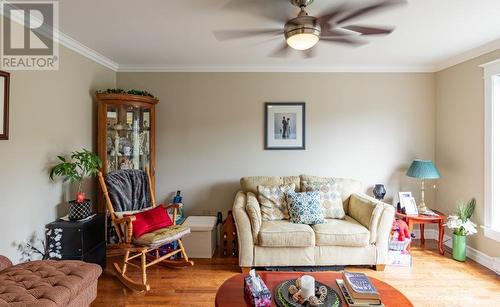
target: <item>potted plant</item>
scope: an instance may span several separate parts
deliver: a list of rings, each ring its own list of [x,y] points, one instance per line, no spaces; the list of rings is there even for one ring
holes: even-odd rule
[[[70,220],[77,220],[85,218],[92,214],[92,205],[90,200],[86,198],[86,194],[82,190],[82,180],[86,177],[95,176],[101,167],[102,163],[101,159],[97,155],[90,151],[82,148],[82,151],[78,151],[72,152],[69,160],[61,156],[56,157],[61,161],[51,169],[49,178],[54,181],[54,176],[59,176],[63,177],[63,181],[72,183],[76,182],[78,183],[78,187],[75,199],[68,202],[69,206],[69,212],[68,216]]]
[[[466,203],[460,202],[457,207],[457,214],[449,216],[447,220],[446,226],[453,230],[452,251],[452,255],[454,260],[461,261],[465,261],[466,255],[466,236],[471,235],[477,233],[476,225],[470,219],[474,211],[476,203],[476,201],[473,197],[473,199]]]

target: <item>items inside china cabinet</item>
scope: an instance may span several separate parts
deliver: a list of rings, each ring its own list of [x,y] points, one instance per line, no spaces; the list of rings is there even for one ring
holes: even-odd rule
[[[152,184],[154,184],[155,158],[155,106],[158,102],[157,99],[149,96],[137,95],[122,93],[97,93],[98,109],[98,153],[103,162],[103,173],[106,174],[114,170],[133,169],[144,169],[149,166],[152,178]],[[103,204],[99,204],[99,208],[104,209]]]

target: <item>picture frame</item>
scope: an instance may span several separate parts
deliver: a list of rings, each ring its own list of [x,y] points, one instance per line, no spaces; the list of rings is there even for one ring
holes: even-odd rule
[[[305,150],[305,119],[306,117],[305,102],[266,102],[264,105],[265,116],[264,125],[264,146],[265,150]]]
[[[0,140],[8,140],[9,136],[9,106],[10,84],[10,73],[4,71],[0,71]]]
[[[399,192],[399,197],[401,208],[405,208],[407,216],[408,215],[418,215],[418,208],[416,204],[416,202],[411,192]]]

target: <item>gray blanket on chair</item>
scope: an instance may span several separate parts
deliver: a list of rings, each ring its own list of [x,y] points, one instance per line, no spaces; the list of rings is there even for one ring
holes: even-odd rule
[[[116,212],[127,211],[140,210],[151,206],[150,199],[149,180],[146,172],[141,170],[119,170],[108,173],[105,178],[106,183],[111,201]]]

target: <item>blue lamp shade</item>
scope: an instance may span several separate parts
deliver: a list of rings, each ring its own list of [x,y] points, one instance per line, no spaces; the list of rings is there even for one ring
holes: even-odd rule
[[[424,179],[438,179],[440,178],[440,174],[433,162],[430,160],[421,160],[417,159],[412,162],[412,163],[406,174],[407,176],[415,178]]]

